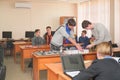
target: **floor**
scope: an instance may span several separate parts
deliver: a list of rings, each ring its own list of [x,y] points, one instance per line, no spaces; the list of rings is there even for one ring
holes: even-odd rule
[[[30,59],[26,61],[25,65],[26,63],[25,69],[27,70],[24,72],[22,72],[20,64],[20,55],[17,55],[17,63],[14,63],[13,56],[5,56],[4,59],[4,64],[5,64],[7,68],[6,73],[6,79],[4,80],[33,80],[33,77],[32,68],[29,68],[27,67],[29,63]],[[47,80],[47,71],[45,70],[41,71],[40,72],[40,76],[41,74],[40,80]]]

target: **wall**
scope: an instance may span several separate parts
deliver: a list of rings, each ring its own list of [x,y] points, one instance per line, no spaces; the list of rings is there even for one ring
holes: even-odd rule
[[[0,0],[0,40],[2,37],[2,31],[12,31],[13,33],[13,38],[16,39],[25,38],[25,31],[33,31],[37,28],[40,28],[41,30],[41,35],[43,35],[44,34],[46,30],[45,31],[46,26],[50,25],[51,27],[52,25],[52,30],[55,30],[58,26],[59,28],[59,20],[60,16],[76,16],[77,13],[76,8],[76,4],[70,3],[61,3],[63,2],[59,3],[58,2],[52,3],[46,3],[34,0],[31,2],[32,6],[32,8],[30,9],[20,8],[16,8],[14,7],[15,1],[13,0]]]

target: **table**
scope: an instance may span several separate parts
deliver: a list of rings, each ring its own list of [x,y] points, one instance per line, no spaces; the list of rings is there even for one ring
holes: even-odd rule
[[[47,70],[48,71],[47,76],[48,80],[72,80],[72,79],[63,73],[62,64],[60,63],[52,63],[50,64],[46,64]],[[92,62],[93,61],[88,61],[86,62],[85,60],[85,65],[86,69],[89,65],[90,67],[90,65]]]
[[[29,42],[25,42],[21,41],[23,42],[19,41],[20,42],[16,41],[18,42],[13,42],[14,48],[13,56],[14,58],[14,63],[16,63],[16,55],[19,51],[20,53],[20,46],[23,45],[31,45],[33,43]]]
[[[45,70],[48,68],[44,65],[46,64],[51,63],[60,63],[61,61],[60,56],[57,54],[50,55],[42,56],[38,56],[35,54],[33,54],[33,76],[34,80],[40,80],[39,73],[40,70]]]
[[[24,69],[25,63],[24,65],[25,59],[33,58],[32,57],[32,53],[36,51],[49,51],[50,50],[50,46],[48,45],[35,46],[29,45],[22,45],[24,46],[20,46],[21,52],[21,67],[22,71],[25,71],[25,67]]]
[[[56,55],[52,56],[43,56],[45,57],[35,55],[34,53],[33,55],[33,74],[34,80],[39,80],[40,79],[39,76],[39,70],[45,70],[46,68],[44,64],[53,63],[62,62],[60,60],[60,56],[59,55],[55,56]],[[87,60],[94,60],[94,57],[96,59],[96,57],[93,56],[96,56],[95,52],[91,52],[89,53],[83,54],[83,58],[85,58]],[[52,80],[55,80],[53,77]],[[91,57],[92,55],[93,57]],[[89,59],[89,57],[90,57],[90,58]]]
[[[116,48],[112,48],[112,51],[115,52],[120,52],[120,47]]]

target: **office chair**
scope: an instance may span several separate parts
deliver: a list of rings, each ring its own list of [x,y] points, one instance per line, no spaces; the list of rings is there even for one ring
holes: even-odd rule
[[[112,56],[116,57],[120,57],[120,52],[114,52],[114,55]],[[117,48],[118,46],[115,42],[113,45],[112,43],[112,48]]]
[[[7,54],[12,55],[13,49],[13,41],[12,40],[8,40],[7,42],[6,40],[5,52],[6,56]]]
[[[3,65],[4,59],[4,49],[0,44],[0,63],[2,63]]]

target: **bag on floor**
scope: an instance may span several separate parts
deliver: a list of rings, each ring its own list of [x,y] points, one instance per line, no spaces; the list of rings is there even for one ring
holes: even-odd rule
[[[6,66],[1,63],[0,64],[0,80],[5,80],[6,72]]]

